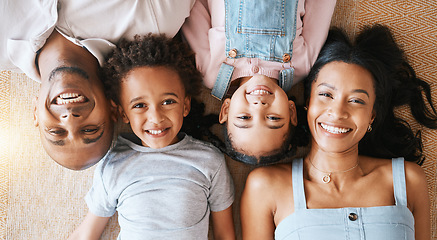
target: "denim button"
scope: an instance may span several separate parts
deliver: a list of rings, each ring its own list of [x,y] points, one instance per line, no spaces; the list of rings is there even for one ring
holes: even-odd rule
[[[237,50],[235,49],[231,49],[233,50],[230,50],[228,54],[229,54],[229,57],[234,58],[237,56]]]
[[[291,58],[289,54],[285,53],[283,56],[283,62],[285,63],[289,62]]]
[[[258,66],[254,66],[252,69],[253,74],[254,73],[258,73],[259,71],[259,67]]]
[[[350,213],[348,217],[351,221],[356,221],[358,219],[358,215],[355,213]]]

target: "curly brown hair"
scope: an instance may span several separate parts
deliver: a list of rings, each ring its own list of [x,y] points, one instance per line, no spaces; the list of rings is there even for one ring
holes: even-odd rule
[[[188,45],[184,43],[178,38],[169,38],[162,34],[149,34],[142,36],[136,35],[133,40],[122,39],[117,46],[109,55],[102,69],[102,76],[106,94],[108,98],[113,100],[116,104],[120,104],[119,98],[120,94],[120,85],[124,77],[133,69],[139,67],[167,67],[177,72],[184,86],[186,95],[191,97],[199,94],[202,80],[202,77],[195,64],[194,52],[190,49]]]

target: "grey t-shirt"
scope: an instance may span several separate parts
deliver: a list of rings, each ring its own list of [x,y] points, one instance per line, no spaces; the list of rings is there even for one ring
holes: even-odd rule
[[[207,239],[210,211],[218,212],[227,209],[234,201],[234,190],[232,178],[226,166],[223,154],[217,149],[211,145],[180,133],[180,142],[160,149],[154,149],[142,146],[122,137],[118,137],[116,146],[100,161],[95,170],[93,185],[85,198],[90,211],[97,216],[110,217],[118,210],[118,219],[121,230],[117,239]]]

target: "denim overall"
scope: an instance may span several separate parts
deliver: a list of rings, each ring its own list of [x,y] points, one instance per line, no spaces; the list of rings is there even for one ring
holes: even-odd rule
[[[226,55],[229,60],[245,57],[248,58],[257,58],[262,60],[289,63],[292,57],[293,43],[296,32],[296,20],[298,0],[225,0],[225,9]],[[227,92],[229,88],[234,67],[227,63],[222,63],[214,86],[212,90],[212,95],[221,100]],[[293,66],[280,71],[279,76],[279,86],[285,91],[291,90],[294,70]]]
[[[314,239],[335,240],[414,240],[414,218],[407,206],[407,199],[404,160],[403,158],[394,158],[392,162],[393,184],[395,201],[395,205],[389,206],[367,207],[353,207],[321,209],[308,209],[306,202],[303,179],[303,159],[295,159],[292,164],[292,175],[294,206],[294,212],[279,223],[275,231],[275,239],[280,240],[310,240]]]

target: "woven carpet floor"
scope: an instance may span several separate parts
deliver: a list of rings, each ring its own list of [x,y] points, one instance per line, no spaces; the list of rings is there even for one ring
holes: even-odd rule
[[[32,100],[38,91],[38,84],[22,74],[4,71],[0,73],[0,239],[22,240],[29,239],[66,239],[88,211],[83,198],[91,184],[94,167],[81,172],[71,171],[60,167],[49,158],[42,148],[37,128],[33,126]],[[388,25],[392,28],[396,38],[403,46],[411,63],[420,77],[431,84],[434,101],[437,102],[437,2],[432,0],[338,0],[332,24],[347,29],[348,33],[353,36],[366,24],[380,23]],[[426,160],[423,167],[427,175],[431,200],[432,238],[437,240],[437,131],[424,128],[420,130],[417,123],[412,120],[411,115],[407,109],[399,108],[398,114],[406,117],[414,128],[422,131]],[[239,200],[247,175],[251,168],[240,163],[227,159],[228,165],[234,178],[237,198],[234,207],[234,216],[237,227],[238,240],[242,238],[239,226]],[[115,239],[119,230],[115,216],[113,217],[101,239]],[[204,89],[202,96],[208,107],[208,111],[218,112],[219,103],[208,95],[208,90]]]

